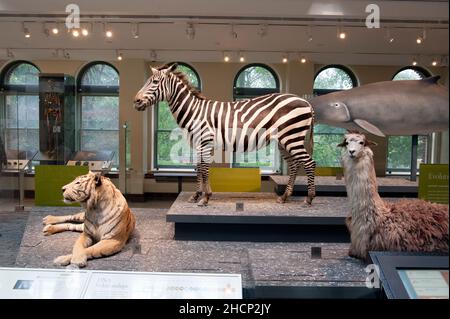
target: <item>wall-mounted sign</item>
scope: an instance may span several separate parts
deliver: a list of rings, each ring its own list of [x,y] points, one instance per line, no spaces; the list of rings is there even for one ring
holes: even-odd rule
[[[242,299],[242,279],[240,274],[218,274],[130,272],[84,270],[7,268],[0,268],[0,299],[131,299]]]
[[[446,204],[448,204],[449,194],[449,168],[448,164],[420,164],[419,191],[419,198],[432,202]]]

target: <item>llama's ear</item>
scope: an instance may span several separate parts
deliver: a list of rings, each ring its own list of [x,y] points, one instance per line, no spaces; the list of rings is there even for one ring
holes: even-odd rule
[[[94,181],[95,181],[95,185],[96,187],[101,186],[102,182],[102,177],[100,172],[96,173],[95,172]]]
[[[347,146],[347,142],[345,138],[344,139],[340,144],[337,144],[337,147],[346,147]]]
[[[366,138],[365,142],[365,146],[376,146],[379,144],[375,142],[374,141],[368,140],[367,140]]]

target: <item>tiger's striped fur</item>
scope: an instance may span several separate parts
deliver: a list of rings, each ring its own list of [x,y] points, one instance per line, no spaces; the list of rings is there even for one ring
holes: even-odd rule
[[[191,197],[190,202],[197,202],[204,192],[204,197],[200,200],[199,205],[206,205],[212,193],[208,180],[209,168],[213,154],[215,144],[221,149],[243,152],[259,149],[267,145],[272,139],[277,140],[279,148],[289,167],[289,181],[284,194],[276,200],[283,204],[292,193],[295,179],[301,164],[304,168],[308,179],[308,196],[306,202],[310,204],[315,196],[314,176],[315,172],[315,163],[305,147],[305,140],[308,130],[310,131],[310,140],[312,152],[312,134],[314,118],[314,112],[312,106],[306,101],[292,94],[270,94],[251,99],[232,102],[221,102],[208,100],[192,88],[184,76],[176,71],[177,63],[169,66],[163,66],[157,69],[152,68],[153,73],[135,97],[134,105],[137,110],[141,111],[162,101],[168,101],[172,113],[180,128],[185,129],[189,142],[197,150],[197,192]]]
[[[75,264],[80,267],[86,266],[88,259],[103,257],[117,253],[124,247],[135,227],[135,218],[122,194],[109,179],[98,173],[90,173],[80,176],[70,183],[62,187],[64,202],[68,203],[77,202],[81,203],[85,211],[74,215],[62,216],[46,216],[43,220],[44,226],[43,233],[47,235],[69,230],[83,232],[74,245],[72,254],[58,257],[54,260],[54,264],[61,265]],[[77,222],[83,224],[74,224],[70,222]]]

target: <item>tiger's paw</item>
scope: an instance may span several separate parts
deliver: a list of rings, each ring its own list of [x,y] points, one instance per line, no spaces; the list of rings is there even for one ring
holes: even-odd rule
[[[47,225],[43,228],[43,232],[45,236],[48,236],[53,234],[56,233],[56,227],[53,225]]]
[[[85,255],[78,255],[76,256],[72,256],[70,263],[75,265],[81,268],[85,267],[87,264],[87,256]]]
[[[65,266],[69,265],[71,261],[72,255],[62,255],[64,256],[60,256],[54,259],[53,263],[56,265],[61,266]]]
[[[54,224],[58,223],[58,220],[57,216],[49,215],[43,218],[43,224],[46,225]]]

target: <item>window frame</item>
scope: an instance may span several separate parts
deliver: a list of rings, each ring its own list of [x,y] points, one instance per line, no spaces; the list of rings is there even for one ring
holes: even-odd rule
[[[395,168],[389,167],[389,156],[390,136],[388,136],[386,140],[387,140],[386,165],[386,174],[392,176],[398,175],[411,174],[411,167],[407,168]],[[402,81],[400,80],[395,80],[395,77],[400,73],[406,70],[412,70],[418,73],[422,76],[421,80],[432,76],[432,73],[423,67],[417,66],[408,65],[401,68],[395,72],[391,78],[391,81]],[[426,138],[425,151],[425,158],[423,163],[425,164],[429,161],[431,153],[431,146],[433,141],[432,140],[431,134],[426,135],[418,135],[420,142],[420,138]],[[411,146],[410,160],[412,157],[412,144]],[[406,137],[411,137],[410,135]],[[408,164],[411,165],[411,163]],[[419,169],[418,172],[419,175]]]
[[[238,99],[243,99],[252,98],[263,95],[274,93],[280,93],[281,91],[280,82],[278,74],[269,66],[265,64],[261,63],[252,63],[248,64],[239,69],[239,70],[236,74],[233,81],[233,101],[236,101]],[[253,67],[261,67],[269,71],[275,80],[276,88],[252,88],[238,87],[237,84],[238,79],[242,72]]]
[[[353,87],[352,88],[358,87],[359,86],[359,82],[357,77],[355,73],[348,67],[340,64],[330,64],[322,67],[317,71],[314,77],[313,82],[313,95],[316,96],[324,95],[329,93],[341,91],[344,89],[316,89],[314,88],[314,84],[319,74],[327,69],[332,68],[340,69],[341,70],[345,72],[350,78],[352,82]]]
[[[25,131],[26,133],[31,130],[32,131],[36,131],[39,137],[39,126],[36,128],[27,128],[29,127],[21,128],[19,127],[15,128],[11,128],[7,127],[6,120],[6,100],[8,96],[35,96],[39,99],[39,84],[38,82],[34,85],[22,84],[10,84],[6,83],[8,76],[20,65],[25,64],[30,65],[35,68],[38,72],[38,79],[39,81],[39,74],[41,71],[39,67],[35,64],[29,61],[25,60],[16,60],[6,64],[2,69],[0,73],[0,104],[1,108],[0,115],[1,122],[4,122],[0,125],[0,129],[3,129],[2,138],[4,137],[4,143],[5,147],[8,147],[7,139],[8,131],[14,130],[18,133],[20,131]],[[32,149],[35,151],[39,151],[39,141],[36,149]],[[19,135],[16,137],[19,138]]]
[[[401,68],[396,72],[394,74],[391,79],[393,82],[397,75],[403,71],[408,70],[412,70],[422,75],[423,76],[422,79],[427,78],[432,76],[431,72],[430,72],[426,69],[420,66],[416,66],[418,65],[414,66],[405,66]]]
[[[83,104],[83,97],[86,96],[111,97],[117,97],[119,100],[120,82],[120,73],[114,65],[105,61],[91,61],[82,67],[78,73],[76,83],[77,101],[76,124],[76,147],[78,150],[82,150],[82,136],[83,132],[117,132],[118,136],[117,159],[118,161],[117,166],[113,165],[113,168],[119,169],[120,164],[120,160],[119,162],[120,154],[120,123],[119,121],[117,129],[84,129],[82,126]],[[119,79],[119,85],[115,86],[105,86],[83,85],[82,82],[84,76],[89,69],[94,66],[101,64],[106,65],[112,68],[116,72]],[[120,102],[119,104],[119,114],[120,112]]]
[[[271,67],[266,64],[262,63],[251,63],[245,65],[239,69],[234,78],[233,83],[233,101],[237,101],[239,99],[249,99],[268,94],[277,93],[281,93],[281,89],[280,80],[278,74]],[[266,69],[271,74],[275,81],[275,88],[254,88],[238,87],[237,82],[242,72],[253,67],[260,67]],[[261,175],[277,174],[281,172],[281,155],[276,145],[275,147],[275,154],[276,160],[274,164],[271,169],[262,169],[260,165],[259,167],[261,170]],[[244,168],[248,166],[241,166],[237,165],[236,158],[237,158],[236,153],[233,152],[231,161],[230,166],[234,168]],[[256,161],[258,161],[258,150],[255,151]],[[270,147],[269,143],[266,147]]]
[[[152,171],[187,171],[191,172],[195,170],[196,165],[193,161],[194,152],[191,148],[191,151],[190,157],[192,161],[192,165],[162,165],[158,164],[158,137],[160,133],[171,133],[172,130],[159,128],[159,110],[160,104],[158,103],[153,109],[152,115],[153,119],[153,138],[152,142],[153,146],[152,167]],[[189,68],[193,72],[197,79],[199,86],[195,87],[200,93],[202,90],[202,83],[201,78],[197,70],[191,65],[185,62],[170,62],[169,64],[175,63],[179,66],[183,66]]]
[[[314,89],[314,84],[319,74],[327,69],[332,68],[340,69],[346,73],[350,78],[352,82],[353,88],[358,87],[359,85],[359,81],[355,73],[348,67],[343,65],[337,64],[330,64],[322,67],[317,71],[314,77],[313,84],[313,95],[318,96],[325,95],[330,93],[337,92],[345,90],[346,89]],[[318,133],[314,132],[315,136],[319,135],[334,136],[341,136],[345,135],[343,134],[328,132]],[[319,167],[329,167],[327,166],[318,166]],[[317,154],[317,150],[315,153]],[[334,126],[329,126],[332,127]]]

